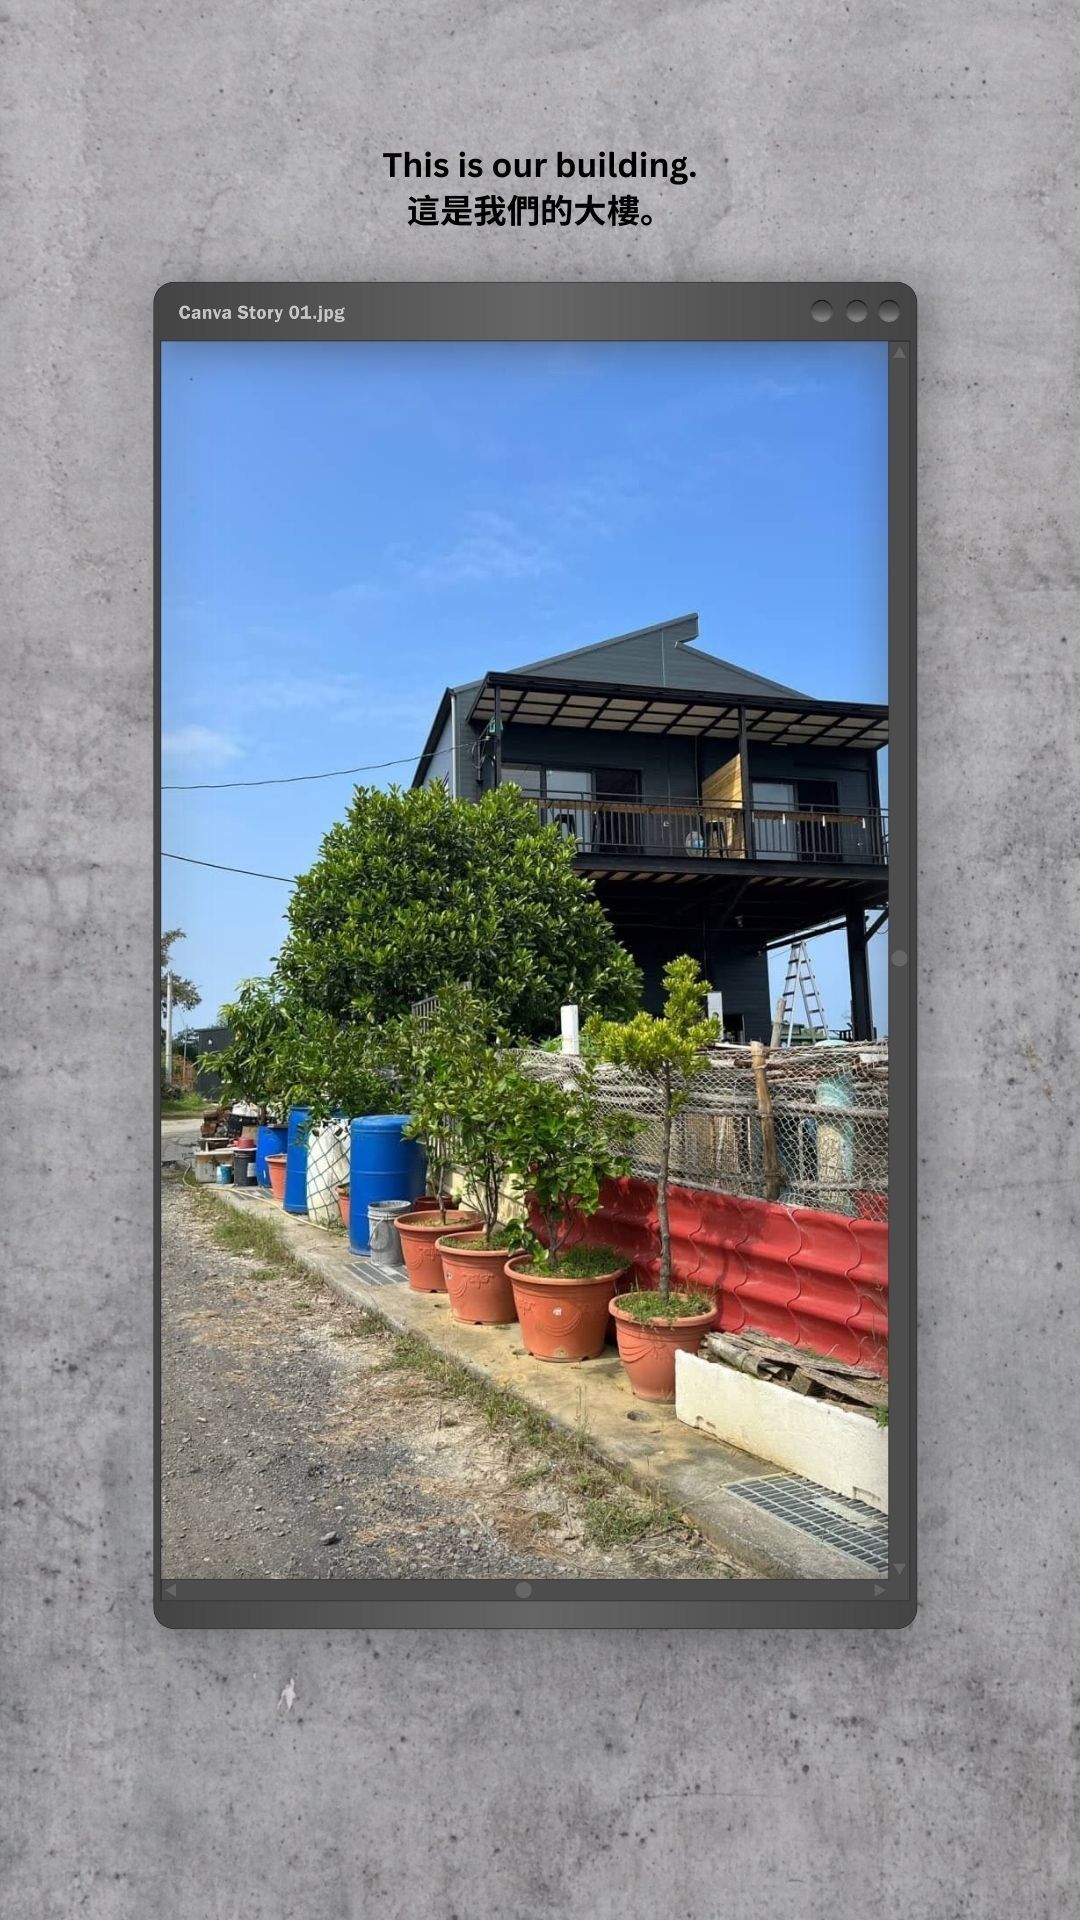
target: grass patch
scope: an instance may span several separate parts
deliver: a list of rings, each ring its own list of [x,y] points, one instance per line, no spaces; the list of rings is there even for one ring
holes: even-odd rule
[[[213,1107],[214,1103],[198,1092],[186,1092],[174,1097],[162,1097],[160,1110],[162,1119],[202,1115]]]
[[[272,1220],[255,1211],[242,1211],[221,1203],[192,1179],[189,1187],[202,1217],[209,1223],[215,1244],[224,1251],[260,1261],[258,1277],[264,1281],[284,1275],[309,1291],[322,1291],[322,1281],[292,1255],[280,1239]]]
[[[570,1278],[592,1278],[621,1271],[626,1263],[612,1249],[603,1247],[581,1247],[564,1251],[554,1264],[550,1263],[546,1251],[542,1249],[520,1264],[519,1269],[525,1275],[532,1274],[541,1277]]]
[[[468,1250],[486,1251],[503,1250],[512,1250],[518,1242],[516,1237],[506,1229],[500,1228],[493,1233],[490,1240],[486,1239],[483,1234],[470,1234],[466,1235],[455,1233],[453,1237],[456,1247]]]
[[[615,1303],[621,1311],[642,1324],[656,1319],[669,1324],[679,1318],[714,1313],[716,1305],[715,1296],[698,1293],[682,1293],[674,1291],[665,1298],[659,1291],[635,1289],[618,1296]]]
[[[511,1476],[511,1485],[522,1490],[527,1490],[549,1478],[553,1470],[550,1464],[544,1463],[522,1469]]]
[[[602,1553],[629,1546],[649,1535],[678,1531],[689,1534],[694,1531],[670,1502],[646,1489],[634,1494],[589,1448],[584,1427],[571,1431],[560,1428],[509,1390],[489,1385],[457,1362],[439,1354],[416,1334],[396,1334],[386,1368],[418,1374],[443,1397],[453,1397],[478,1412],[492,1432],[505,1438],[512,1450],[536,1452],[544,1457],[521,1467],[511,1478],[510,1484],[521,1490],[552,1481],[570,1496],[583,1501],[583,1532],[588,1543]],[[538,1515],[537,1525],[548,1526],[551,1522]]]
[[[589,1543],[601,1551],[609,1551],[616,1547],[630,1545],[657,1528],[657,1518],[655,1513],[643,1508],[626,1495],[612,1494],[605,1498],[590,1498],[586,1500],[584,1512],[584,1532]]]

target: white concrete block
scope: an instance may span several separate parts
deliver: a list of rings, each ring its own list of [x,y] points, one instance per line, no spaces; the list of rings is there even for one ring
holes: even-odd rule
[[[690,1354],[676,1353],[676,1416],[685,1424],[844,1496],[860,1500],[885,1513],[888,1509],[888,1429],[879,1427],[874,1419]]]

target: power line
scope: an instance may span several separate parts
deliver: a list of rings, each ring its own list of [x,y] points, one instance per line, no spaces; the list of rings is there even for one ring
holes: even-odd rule
[[[181,855],[163,850],[161,857],[222,871],[277,881],[290,885],[295,884],[295,877],[289,877],[269,874],[253,870],[243,869]]]
[[[312,774],[210,783],[163,783],[161,791],[216,790],[266,786],[272,784],[291,784],[323,780],[383,769],[416,761],[422,756],[414,753],[394,760]],[[452,746],[436,750],[431,756],[431,760],[453,752]]]

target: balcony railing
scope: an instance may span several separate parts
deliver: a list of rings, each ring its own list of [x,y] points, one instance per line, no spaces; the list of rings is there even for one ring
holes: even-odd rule
[[[886,865],[888,860],[887,813],[877,809],[846,811],[822,809],[741,808],[685,801],[585,799],[579,795],[551,795],[536,803],[542,820],[574,838],[581,854],[732,860],[750,857],[769,862]]]

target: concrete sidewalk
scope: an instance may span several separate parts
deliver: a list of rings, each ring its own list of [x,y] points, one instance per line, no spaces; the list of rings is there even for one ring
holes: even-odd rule
[[[873,1579],[865,1564],[797,1527],[749,1504],[729,1490],[780,1472],[774,1465],[720,1443],[678,1422],[673,1407],[636,1401],[613,1348],[598,1360],[559,1366],[534,1360],[524,1350],[517,1327],[496,1329],[458,1324],[451,1316],[447,1296],[414,1293],[403,1275],[351,1253],[343,1236],[286,1213],[267,1195],[208,1185],[203,1190],[237,1209],[253,1209],[273,1222],[287,1250],[351,1305],[375,1311],[397,1330],[421,1336],[437,1351],[491,1384],[510,1391],[558,1425],[575,1431],[620,1476],[665,1495],[709,1541],[752,1569],[754,1576],[771,1579]]]

